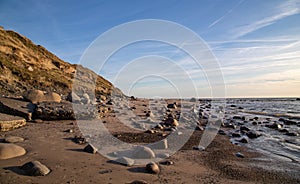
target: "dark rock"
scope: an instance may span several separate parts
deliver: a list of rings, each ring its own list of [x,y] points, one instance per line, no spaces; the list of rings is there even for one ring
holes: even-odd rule
[[[266,127],[271,128],[276,130],[281,129],[282,129],[282,125],[278,123],[274,122],[274,123],[270,125],[266,125]]]
[[[242,117],[238,116],[233,116],[232,120],[233,119],[238,120],[242,120]]]
[[[206,149],[202,146],[194,146],[193,149],[194,150],[204,151]]]
[[[223,125],[227,128],[229,128],[236,129],[236,125],[235,125],[231,123],[226,123]]]
[[[240,158],[245,158],[244,154],[243,154],[239,152],[238,152],[234,155]]]
[[[288,130],[283,128],[284,129],[279,129],[279,132],[286,133],[290,132]]]
[[[21,169],[28,175],[33,176],[44,176],[50,173],[50,169],[48,168],[44,165],[38,161],[32,161],[27,163],[22,166],[21,165]]]
[[[295,121],[289,120],[285,120],[284,123],[286,125],[296,125],[298,123]]]
[[[240,129],[240,131],[247,132],[251,130],[249,128],[245,126],[241,126]]]
[[[234,134],[233,132],[231,136],[234,137],[241,137],[241,134],[237,133],[234,132]]]
[[[291,136],[299,136],[299,134],[295,132],[288,132],[284,135]]]
[[[136,180],[129,183],[130,184],[148,184],[146,181],[142,180]]]
[[[90,144],[88,144],[84,149],[85,152],[95,154],[97,153],[98,149]]]
[[[261,134],[253,130],[250,131],[245,134],[251,139],[254,139],[260,137],[261,135]]]
[[[239,141],[238,139],[239,142],[244,143],[248,143],[249,142],[248,138],[244,137],[242,137]]]
[[[226,132],[224,130],[220,130],[219,129],[218,134],[222,135],[226,135]]]
[[[258,123],[254,121],[253,123],[252,121],[252,125],[257,125]]]

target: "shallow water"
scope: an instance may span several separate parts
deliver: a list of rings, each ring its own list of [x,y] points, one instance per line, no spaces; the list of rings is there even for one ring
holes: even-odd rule
[[[265,155],[277,160],[295,163],[300,163],[300,140],[299,136],[300,132],[300,100],[296,100],[295,98],[270,98],[266,99],[228,99],[226,111],[227,117],[225,121],[229,121],[235,115],[243,116],[247,119],[241,122],[237,120],[233,121],[236,124],[240,124],[258,132],[263,135],[255,139],[249,139],[249,143],[245,144],[241,144],[261,152]],[[274,123],[280,124],[285,131],[296,133],[297,136],[290,136],[285,133],[278,130],[266,127]],[[286,123],[281,120],[289,120],[295,123]],[[229,134],[233,132],[238,132],[235,130],[231,130]],[[238,139],[232,138],[232,142]],[[257,120],[254,119],[256,116]]]

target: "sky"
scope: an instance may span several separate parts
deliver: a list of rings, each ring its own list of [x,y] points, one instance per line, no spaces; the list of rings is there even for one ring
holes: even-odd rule
[[[194,58],[179,47],[158,41],[148,40],[127,45],[116,51],[105,63],[101,68],[94,67],[83,62],[84,57],[102,35],[119,26],[133,21],[150,20],[161,20],[173,22],[197,34],[215,58],[217,65],[211,65],[220,69],[222,77],[217,80],[224,83],[225,97],[300,97],[300,0],[175,0],[155,1],[135,0],[119,1],[109,0],[101,1],[97,0],[83,1],[69,0],[65,1],[11,0],[0,0],[0,25],[6,29],[13,30],[31,39],[34,43],[42,45],[65,61],[86,66],[103,76],[129,95],[145,97],[190,97],[194,96],[205,97],[219,97],[213,91],[221,88],[213,88],[215,76],[208,74],[219,72],[216,70],[208,71],[202,65],[198,65]],[[156,27],[146,26],[130,32],[123,32],[122,37],[127,38],[129,34],[138,35],[139,31],[160,30]],[[176,30],[171,29],[161,32],[162,36],[175,35]],[[207,62],[209,58],[203,56],[201,62]],[[187,41],[179,46],[187,45],[192,43]],[[97,62],[97,56],[93,56],[93,62]],[[120,37],[110,39],[116,42]],[[99,44],[105,48],[105,43]],[[177,35],[179,40],[182,35]]]

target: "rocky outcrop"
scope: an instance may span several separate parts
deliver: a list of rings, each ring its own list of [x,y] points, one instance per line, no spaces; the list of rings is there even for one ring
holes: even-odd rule
[[[66,101],[61,103],[53,102],[44,102],[37,104],[37,107],[34,116],[37,118],[44,120],[65,120],[84,119],[94,119],[98,117],[98,112],[95,106],[90,104],[73,104],[70,102]]]
[[[18,128],[19,128],[26,125],[26,121],[25,119],[21,117],[13,116],[5,114],[0,113],[0,131],[7,131],[12,130]]]
[[[0,98],[0,113],[10,114],[10,115],[23,117],[24,118],[27,120],[31,120],[32,119],[32,115],[35,108],[35,104],[34,106],[32,103],[24,101],[20,99],[6,98]]]

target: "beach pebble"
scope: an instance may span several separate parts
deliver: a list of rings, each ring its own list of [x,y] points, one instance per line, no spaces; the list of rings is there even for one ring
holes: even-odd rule
[[[126,166],[130,166],[134,165],[135,161],[135,160],[132,159],[127,157],[121,157],[115,160],[115,162],[117,162],[121,164]]]
[[[169,165],[167,166],[171,165],[174,165],[174,162],[172,161],[166,160],[168,161],[161,161],[160,164],[163,165]]]
[[[138,159],[148,159],[155,158],[155,154],[151,148],[143,146],[138,146],[138,148],[137,146],[135,150],[134,150],[131,158]]]
[[[16,136],[8,136],[6,137],[5,137],[4,141],[7,143],[14,143],[23,142],[24,140],[24,138]]]
[[[33,176],[44,176],[50,173],[50,169],[49,168],[38,161],[32,161],[27,163],[22,166],[21,165],[21,169],[28,175]]]
[[[151,162],[147,164],[146,167],[146,171],[149,173],[155,174],[159,174],[160,173],[160,169],[158,165],[156,163],[152,162]]]
[[[88,144],[84,149],[85,152],[94,154],[97,153],[98,149],[93,146],[90,144]]]
[[[142,180],[136,180],[129,183],[130,184],[148,184],[146,181]]]
[[[266,127],[267,127],[278,130],[278,129],[282,129],[282,125],[278,123],[274,122],[274,123],[270,125],[266,125]]]
[[[220,130],[219,129],[218,134],[222,135],[226,135],[226,132],[224,130]]]
[[[239,152],[238,152],[234,155],[240,158],[245,158],[244,154],[243,154]]]
[[[249,128],[245,126],[241,126],[240,129],[241,132],[247,132],[251,130]]]
[[[0,159],[8,159],[24,155],[25,153],[26,155],[26,150],[22,147],[14,144],[8,143],[0,143]]]
[[[201,146],[194,146],[193,149],[194,150],[204,151],[205,149],[205,147]]]
[[[72,129],[68,129],[63,132],[72,133],[73,133],[73,130]]]

